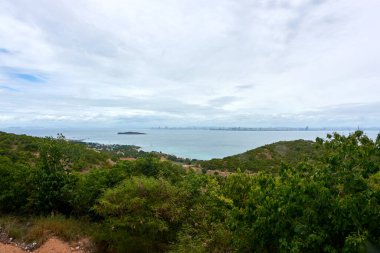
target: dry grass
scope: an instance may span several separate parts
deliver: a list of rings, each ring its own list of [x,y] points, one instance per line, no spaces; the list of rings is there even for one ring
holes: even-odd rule
[[[4,216],[0,217],[0,231],[1,233],[5,233],[8,237],[20,240],[24,240],[24,237],[27,233],[28,228],[29,224],[24,220],[11,216]]]
[[[67,242],[72,242],[84,237],[89,237],[92,233],[92,226],[87,222],[65,217],[60,215],[56,215],[58,216],[43,217],[23,218],[11,216],[4,216],[0,217],[0,227],[1,231],[6,233],[9,236],[20,242],[36,242],[40,245],[44,243],[49,237],[55,236]]]

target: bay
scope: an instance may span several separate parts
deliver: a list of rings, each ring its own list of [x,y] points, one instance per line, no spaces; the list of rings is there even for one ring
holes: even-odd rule
[[[2,131],[20,134],[24,134],[41,137],[50,136],[56,137],[57,133],[62,133],[67,139],[80,140],[87,142],[93,142],[105,144],[112,144],[135,145],[140,147],[145,151],[156,151],[175,155],[180,157],[205,160],[215,158],[220,158],[233,155],[268,144],[280,141],[284,141],[301,139],[308,140],[313,140],[317,137],[325,138],[327,133],[331,133],[334,131],[221,131],[209,130],[187,129],[86,129],[44,128],[39,129],[9,128]],[[146,133],[145,135],[122,135],[116,134],[121,131],[134,131]],[[372,131],[364,131],[369,137],[375,139],[379,131]],[[353,131],[337,131],[338,133],[346,135]]]

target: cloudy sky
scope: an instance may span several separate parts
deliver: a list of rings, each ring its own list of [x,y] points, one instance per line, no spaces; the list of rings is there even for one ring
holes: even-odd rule
[[[246,126],[380,126],[380,1],[376,0],[145,0],[0,0],[0,127],[17,126]]]

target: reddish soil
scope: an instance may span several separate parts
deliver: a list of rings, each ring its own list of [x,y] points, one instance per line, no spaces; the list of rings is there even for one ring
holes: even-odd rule
[[[50,238],[49,240],[45,242],[42,246],[31,252],[36,253],[83,253],[85,252],[80,246],[74,245],[71,246],[67,243],[60,240],[56,238]],[[5,244],[0,242],[0,253],[26,253],[29,251],[26,251],[14,245],[9,244]]]
[[[4,244],[0,242],[0,253],[23,253],[27,252],[15,246],[7,244]]]

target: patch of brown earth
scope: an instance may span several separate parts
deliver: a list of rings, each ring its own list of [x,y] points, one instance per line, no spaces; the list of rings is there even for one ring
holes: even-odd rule
[[[0,242],[0,253],[24,253],[28,251],[25,251],[15,246],[8,244],[4,244]]]
[[[206,174],[209,175],[218,175],[224,177],[226,177],[230,175],[232,173],[230,172],[218,170],[207,170]]]
[[[187,172],[192,171],[198,173],[202,173],[202,169],[201,168],[194,165],[189,165],[185,164],[181,166],[183,167],[183,169]]]
[[[112,166],[116,164],[116,162],[112,161],[114,160],[108,159],[105,161],[110,165]]]
[[[70,247],[70,245],[56,238],[51,238],[41,246],[41,247],[34,251],[36,253],[75,253],[85,253],[79,247],[75,248]]]
[[[128,157],[123,157],[119,158],[119,160],[124,161],[132,161],[136,160],[136,158]]]
[[[265,149],[262,153],[261,151],[261,154],[265,159],[272,160],[273,158],[269,150]]]
[[[84,253],[83,247],[85,247],[87,243],[89,243],[87,239],[84,239],[71,246],[67,243],[60,240],[56,238],[51,238],[45,242],[42,246],[31,252],[36,253]],[[26,253],[31,251],[26,251],[16,246],[9,244],[0,243],[0,253]]]
[[[206,174],[209,175],[218,175],[224,177],[225,177],[236,174],[236,172],[232,172],[217,170],[207,170]],[[258,174],[259,173],[248,171],[248,170],[244,172],[246,175],[253,176],[257,176]]]

